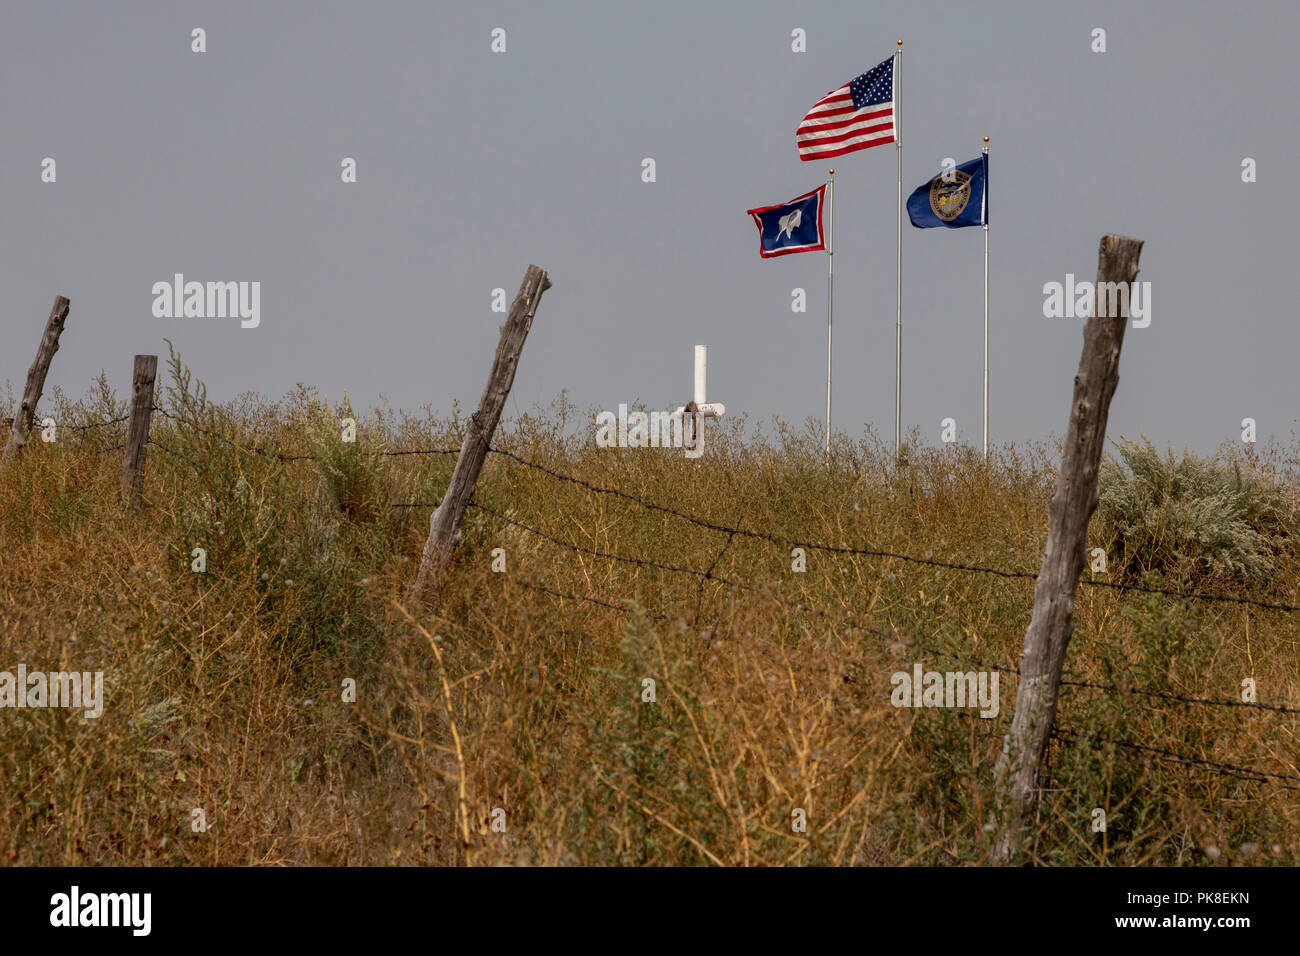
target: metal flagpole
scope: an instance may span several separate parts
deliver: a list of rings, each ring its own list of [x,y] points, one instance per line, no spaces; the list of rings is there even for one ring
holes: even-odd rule
[[[828,220],[827,227],[828,277],[828,319],[826,425],[825,449],[826,457],[829,462],[831,435],[832,384],[832,329],[833,307],[833,178],[835,170],[830,168],[826,194]]]
[[[901,259],[902,189],[901,166],[901,141],[899,129],[899,105],[901,50],[903,41],[899,39],[895,58],[893,74],[893,116],[897,161],[897,261],[896,284],[896,395],[895,418],[895,457],[899,455],[901,439],[901,354],[902,350],[901,331]]]
[[[988,373],[989,369],[988,356],[989,324],[988,299],[988,242],[987,199],[988,184],[987,163],[989,137],[985,135],[983,148],[985,172],[982,196],[982,206],[981,217],[983,221],[984,245],[984,366],[983,389],[983,406],[984,460],[988,459]]]

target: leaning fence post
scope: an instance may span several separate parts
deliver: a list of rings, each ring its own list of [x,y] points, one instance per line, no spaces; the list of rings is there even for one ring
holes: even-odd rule
[[[1104,444],[1109,406],[1117,384],[1119,359],[1128,315],[1128,302],[1144,241],[1108,234],[1101,239],[1093,314],[1085,321],[1083,350],[1074,383],[1073,399],[1056,491],[1049,505],[1049,532],[1035,589],[1034,606],[1020,661],[1020,681],[1012,724],[996,767],[997,803],[1001,817],[992,853],[996,862],[1009,862],[1018,852],[1038,798],[1040,766],[1055,717],[1061,673],[1070,636],[1077,582],[1085,561],[1087,527],[1098,501],[1098,471]],[[1118,289],[1109,283],[1123,284],[1113,297],[1103,290]]]
[[[146,455],[145,447],[148,442],[158,357],[154,355],[135,355],[134,360],[132,382],[132,404],[125,446],[121,494],[123,504],[135,508],[141,507]]]
[[[447,491],[430,519],[430,530],[413,590],[415,597],[426,604],[436,603],[443,574],[459,537],[462,518],[471,497],[512,383],[522,349],[542,293],[552,286],[547,273],[534,265],[529,265],[522,283],[503,325],[492,369],[477,410],[471,418]]]
[[[35,359],[29,370],[24,390],[19,404],[15,412],[9,437],[2,458],[7,459],[20,455],[33,423],[35,413],[52,359],[59,346],[59,341],[69,310],[70,300],[62,295],[56,295]]]

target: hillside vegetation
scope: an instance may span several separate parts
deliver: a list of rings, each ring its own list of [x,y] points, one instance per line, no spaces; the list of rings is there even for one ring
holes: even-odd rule
[[[530,463],[724,526],[775,536],[778,542],[715,530],[551,475],[501,454],[489,455],[439,609],[412,607],[406,593],[455,455],[385,453],[459,448],[464,417],[378,413],[358,423],[356,443],[342,443],[337,420],[350,414],[304,388],[276,403],[247,398],[216,407],[178,361],[154,412],[142,511],[118,505],[124,425],[76,429],[125,415],[125,403],[103,384],[78,402],[51,395],[41,409],[61,423],[58,442],[33,441],[0,476],[0,668],[103,670],[107,700],[98,720],[63,709],[0,709],[0,861],[21,864],[726,864],[730,865],[977,864],[987,861],[994,764],[1014,708],[1018,655],[1032,606],[1033,581],[877,556],[805,548],[806,571],[794,571],[793,541],[903,554],[926,560],[1035,573],[1046,536],[1053,449],[1002,447],[987,465],[971,448],[915,448],[901,467],[876,441],[837,441],[828,468],[812,428],[758,431],[741,421],[713,428],[705,457],[691,462],[679,450],[594,448],[585,417],[563,402],[503,424],[495,444]],[[1072,641],[1032,856],[1047,864],[1300,863],[1300,752],[1297,713],[1175,699],[1240,701],[1244,679],[1256,681],[1260,703],[1300,706],[1300,615],[1279,609],[1082,585]],[[1121,446],[1108,470],[1090,545],[1108,549],[1109,569],[1083,578],[1296,603],[1297,447],[1180,460]],[[1000,714],[891,706],[891,673],[1001,668]],[[1106,832],[1092,832],[1097,807],[1106,811]],[[206,551],[206,570],[192,571],[196,546]]]

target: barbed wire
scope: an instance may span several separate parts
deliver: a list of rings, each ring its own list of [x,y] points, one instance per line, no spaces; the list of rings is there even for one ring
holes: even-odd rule
[[[523,579],[515,579],[517,583],[527,588],[547,593],[557,597],[593,604],[624,613],[631,613],[635,610],[629,607],[612,603],[595,597],[576,595],[560,591]],[[643,613],[652,619],[664,621],[671,620],[670,616],[642,609]]]
[[[160,442],[151,435],[146,442],[147,445],[151,445],[158,448],[164,452],[183,461],[197,470],[202,470],[200,466],[187,455],[177,451]]]
[[[616,496],[633,502],[646,509],[673,515],[696,525],[716,532],[743,536],[786,547],[798,547],[823,552],[861,556],[891,558],[925,565],[957,570],[981,572],[1006,578],[1037,578],[1037,572],[1007,571],[995,568],[919,557],[889,551],[844,545],[835,546],[805,541],[765,532],[744,529],[738,526],[722,525],[683,511],[649,501],[618,489],[602,487],[582,479],[559,472],[505,450],[493,447],[490,451],[561,480],[584,487],[594,492]]]
[[[1178,753],[1168,749],[1141,744],[1128,740],[1089,736],[1072,728],[1052,728],[1051,735],[1059,739],[1081,740],[1090,744],[1107,743],[1136,752],[1147,758],[1184,765],[1226,776],[1231,776],[1252,782],[1270,784],[1285,790],[1300,790],[1300,786],[1274,781],[1293,781],[1300,785],[1300,776],[1241,766]],[[588,603],[625,613],[632,613],[635,608],[615,604],[595,597],[570,594],[526,580],[519,580],[520,585],[565,599]],[[642,612],[652,619],[664,621],[671,620],[671,616],[641,608]],[[1061,681],[1076,686],[1090,686],[1109,689],[1100,685],[1086,685],[1079,682]],[[1187,698],[1188,703],[1212,703],[1216,702]],[[982,736],[1005,736],[1000,733]]]
[[[1300,605],[1235,595],[1218,594],[1196,591],[1182,591],[1131,583],[1125,583],[1081,578],[1080,583],[1085,586],[1146,593],[1192,600],[1241,604],[1291,612],[1300,611]]]
[[[727,585],[751,592],[762,592],[759,587],[723,577],[712,572],[641,558],[596,550],[562,540],[492,508],[470,500],[468,506],[489,514],[507,523],[572,551],[645,567],[651,567],[666,571],[696,576],[702,580],[715,580]]]
[[[215,438],[247,453],[284,461],[304,460],[315,458],[310,455],[288,455],[268,451],[260,447],[245,445],[219,433],[170,412],[160,406],[155,405],[152,410],[159,412],[165,417],[184,425],[210,437]]]
[[[672,572],[692,575],[700,578],[700,596],[697,601],[696,618],[702,601],[703,582],[710,579],[751,591],[761,592],[761,589],[714,574],[714,570],[732,541],[732,535],[706,571],[600,551],[565,541],[485,506],[470,501],[470,505],[568,550]],[[1104,684],[1063,676],[1059,685],[1098,690],[1117,695],[1133,694],[1194,705],[1251,708],[1275,713],[1292,714],[1300,713],[1300,709],[1289,705],[1192,696],[1140,688],[1122,688],[1114,684]],[[981,669],[1019,675],[1019,669],[1008,665],[987,662],[968,654],[900,639],[900,643],[928,653],[972,664]],[[886,637],[899,638],[871,625],[863,624],[850,617],[837,616],[823,609],[799,602],[791,602],[769,594],[775,600],[795,610],[831,618],[840,625]]]
[[[255,446],[243,444],[172,413],[155,404],[153,410],[158,411],[166,417],[178,422],[199,432],[227,443],[248,453],[269,457],[282,461],[319,460],[317,455],[310,454],[298,454],[292,455],[274,452]],[[460,448],[429,448],[425,449],[394,450],[382,451],[378,453],[381,457],[393,457],[431,455],[450,455],[459,453]]]
[[[727,540],[706,571],[710,574],[715,569],[730,546],[735,536],[729,534]],[[698,593],[695,614],[695,619],[698,620],[704,597],[704,586],[706,577],[701,577],[698,588]]]
[[[702,528],[727,535],[727,540],[706,570],[589,548],[561,539],[472,500],[467,505],[568,550],[607,559],[699,578],[696,620],[702,604],[704,583],[709,580],[743,591],[762,594],[794,610],[830,619],[833,623],[900,642],[926,652],[975,664],[982,669],[1019,674],[1018,668],[984,662],[973,656],[903,640],[899,635],[804,603],[785,599],[757,587],[714,572],[737,535],[775,545],[843,555],[884,558],[952,570],[986,574],[1007,579],[1037,579],[1037,572],[1008,570],[863,547],[828,545],[719,523],[641,498],[620,489],[604,487],[564,473],[494,446],[489,451],[529,468],[596,493],[619,497],[645,509],[669,514]],[[1115,745],[1151,759],[1174,763],[1259,783],[1272,783],[1281,789],[1300,790],[1300,786],[1274,781],[1289,781],[1300,785],[1300,776],[1213,761],[1123,739],[1092,737],[1070,728],[1053,727],[1052,737]],[[1120,686],[1062,677],[1060,685],[1120,695],[1138,695],[1190,705],[1247,708],[1282,714],[1300,714],[1300,707],[1219,698],[1197,697],[1170,692]],[[1227,595],[1080,578],[1081,585],[1185,599],[1233,603],[1291,612],[1300,611],[1300,605],[1235,595]],[[240,443],[155,405],[151,409],[176,422],[250,453],[282,461],[317,460],[315,454],[288,455]],[[583,602],[629,614],[635,609],[591,596],[575,595],[526,580],[518,580],[523,586],[564,599]],[[459,454],[458,447],[380,451],[383,457]],[[63,428],[81,433],[126,422],[130,415],[108,420]],[[200,469],[192,458],[149,436],[147,443]],[[437,507],[437,503],[414,502],[389,505],[395,509]],[[667,614],[641,609],[650,618],[663,621],[671,619]],[[123,450],[125,443],[98,450],[102,453]]]
[[[1223,775],[1237,777],[1259,783],[1269,783],[1275,780],[1293,781],[1300,785],[1300,776],[1250,768],[1182,754],[1163,748],[1140,744],[1128,740],[1099,737],[1093,737],[1070,728],[1052,728],[1051,735],[1058,738],[1079,739],[1091,744],[1110,744],[1149,755],[1154,759],[1183,764]],[[1300,790],[1300,786],[1285,784],[1275,784],[1279,789]]]
[[[70,425],[60,426],[65,430],[82,432],[110,426],[128,421],[130,417],[130,414],[114,419],[82,425]]]
[[[1300,784],[1300,776],[1268,771],[1194,757],[1163,748],[1149,746],[1122,739],[1094,738],[1070,728],[1053,728],[1050,734],[1058,739],[1082,740],[1089,743],[1107,743],[1136,752],[1150,759],[1181,764],[1221,775],[1234,777],[1252,782],[1270,784],[1285,790],[1300,790],[1300,786],[1273,781],[1293,781]],[[593,597],[570,594],[521,579],[517,582],[528,588],[566,599],[590,603],[624,613],[632,613],[634,608],[619,605]],[[641,609],[652,619],[666,621],[672,619],[667,615]],[[1003,737],[1003,734],[987,734],[980,736]]]
[[[1275,781],[1293,781],[1300,785],[1300,776],[1280,773],[1213,761],[1123,739],[1093,738],[1069,728],[1052,728],[1051,735],[1060,739],[1079,739],[1089,743],[1109,743],[1141,754],[1152,759],[1175,763],[1256,783],[1269,783],[1281,789],[1300,790],[1300,786]],[[609,559],[699,577],[702,591],[704,580],[710,580],[751,592],[762,592],[760,588],[716,574],[714,570],[732,541],[732,535],[706,571],[592,549],[563,540],[503,514],[495,509],[470,501],[470,506],[567,549]],[[1132,693],[1196,705],[1252,707],[1262,710],[1284,713],[1300,713],[1300,708],[1222,699],[1202,698],[1136,688],[1126,690],[1115,685],[1063,679],[1061,685],[1093,689],[1116,694]],[[588,603],[624,613],[631,613],[635,609],[591,596],[575,595],[526,580],[519,580],[523,586],[564,599]],[[987,662],[946,649],[914,644],[919,650],[972,663],[983,669],[1019,674],[1017,668]],[[888,638],[898,636],[847,617],[840,617],[835,623]],[[834,618],[830,612],[801,602],[791,602],[769,595],[779,602],[801,612]],[[149,442],[165,452],[195,464],[187,457],[150,437]],[[641,609],[651,620],[670,621],[670,616],[659,612]],[[431,503],[398,503],[392,507],[437,507]]]
[[[415,456],[424,455],[442,455],[459,454],[460,449],[456,448],[430,448],[428,449],[399,450],[379,452],[380,456],[385,457]]]
[[[1124,688],[1114,684],[1100,684],[1092,682],[1061,679],[1060,685],[1099,690],[1115,694],[1133,694],[1152,697],[1182,703],[1208,706],[1239,707],[1288,714],[1300,714],[1300,707],[1281,704],[1269,704],[1261,702],[1250,702],[1228,698],[1193,697],[1165,691],[1158,691],[1140,688]]]
[[[891,559],[920,565],[973,573],[980,573],[1007,579],[1037,580],[1037,572],[1008,570],[982,565],[948,561],[873,548],[844,545],[829,545],[710,521],[684,511],[655,503],[619,489],[604,487],[574,476],[568,475],[500,448],[490,447],[489,451],[554,478],[580,486],[592,492],[615,496],[632,502],[645,509],[673,515],[705,529],[734,536],[738,535],[784,547],[797,547],[824,553]],[[1152,594],[1183,599],[1236,604],[1290,612],[1300,611],[1300,605],[1245,596],[1181,590],[1131,583],[1104,581],[1093,578],[1079,578],[1079,584],[1083,586]],[[153,407],[163,415],[249,452],[285,461],[316,460],[314,455],[286,455],[239,443],[168,412],[160,406]],[[380,452],[382,457],[459,454],[459,448],[431,448]]]
[[[702,602],[704,582],[710,580],[756,593],[764,589],[712,573],[736,536],[753,538],[784,546],[803,547],[819,551],[891,558],[958,570],[983,571],[1005,577],[1037,577],[1029,572],[1014,572],[872,549],[825,545],[708,521],[686,512],[654,503],[618,489],[608,488],[565,474],[502,449],[490,448],[492,452],[553,477],[599,493],[617,496],[645,508],[671,514],[712,531],[728,534],[727,542],[706,571],[586,548],[559,539],[472,500],[469,505],[562,547],[600,557],[676,573],[684,573],[700,579],[696,615]],[[1061,685],[1121,694],[1128,693],[1193,705],[1248,708],[1284,714],[1300,713],[1300,707],[1218,698],[1201,697],[1066,678],[1061,679]],[[1135,590],[1167,596],[1234,602],[1282,610],[1300,610],[1300,606],[1230,595],[1221,595],[1081,579],[1080,584],[1123,590]],[[154,405],[152,409],[180,423],[252,453],[284,460],[315,459],[312,455],[284,455],[241,444]],[[847,617],[838,617],[821,608],[768,595],[794,610],[829,618],[844,626],[888,637],[899,637]],[[950,650],[919,644],[911,644],[919,650],[971,663],[989,670],[1019,674],[1018,668],[988,662]],[[380,454],[391,456],[434,454],[457,454],[459,450],[435,448],[389,451]],[[197,467],[192,459],[150,437],[149,443]],[[393,509],[436,508],[437,502],[391,503]],[[68,429],[100,428],[129,420],[125,417]],[[123,450],[123,444],[101,449],[100,453]]]
[[[835,624],[852,629],[866,632],[930,653],[968,662],[983,668],[1018,674],[1018,669],[1006,665],[990,664],[957,652],[904,640],[895,632],[890,632],[847,616],[839,615],[805,603],[782,598],[761,588],[714,573],[720,554],[707,571],[609,552],[604,552],[566,541],[471,500],[469,506],[489,514],[505,522],[568,550],[608,559],[700,578],[701,588],[705,580],[711,580],[749,592],[761,594],[790,609],[829,619]]]
[[[844,545],[835,546],[801,540],[780,535],[720,524],[677,509],[655,503],[619,489],[600,486],[528,460],[503,449],[492,447],[490,451],[557,479],[572,483],[597,493],[616,496],[635,503],[643,508],[673,515],[708,530],[762,540],[784,547],[798,547],[821,552],[855,556],[889,558],[916,564],[1015,579],[1037,579],[1037,572],[1007,570],[986,566],[947,561],[882,550]],[[1102,581],[1080,577],[1080,585],[1156,594],[1186,599],[1234,603],[1290,612],[1300,611],[1300,605],[1233,595],[1224,595],[1198,591],[1182,591],[1139,584]]]
[[[128,421],[131,416],[128,414],[118,418],[79,425],[59,424],[56,419],[56,426],[66,431],[76,431],[81,432],[106,427]],[[32,415],[33,426],[45,417],[52,417],[47,415],[43,416],[38,412]],[[13,427],[15,419],[7,416],[4,420],[6,427]]]
[[[1196,697],[1165,691],[1158,691],[1138,687],[1124,688],[1114,684],[1105,684],[1084,680],[1078,680],[1066,675],[1059,682],[1060,686],[1097,690],[1116,695],[1132,694],[1193,705],[1247,708],[1282,714],[1300,714],[1300,707],[1260,702],[1249,702],[1227,698]],[[1009,665],[987,662],[971,655],[944,648],[908,641],[877,628],[862,624],[851,617],[837,616],[827,610],[798,602],[785,601],[774,595],[769,596],[792,609],[832,619],[836,623],[851,629],[867,631],[880,636],[898,638],[904,646],[971,664],[981,669],[1019,675],[1019,669]],[[540,532],[512,519],[504,519],[571,550],[600,554]],[[691,574],[701,577],[701,598],[704,576],[714,569],[726,549],[725,546],[707,572],[686,568],[661,568]],[[618,555],[601,555],[618,560],[637,560]],[[726,581],[717,574],[712,579]],[[697,600],[697,618],[700,605]]]
[[[127,415],[119,418],[80,425],[68,425],[56,423],[56,427],[65,432],[77,432],[79,440],[73,447],[78,450],[86,446],[89,442],[88,432],[118,424],[128,421],[131,416]],[[124,443],[112,447],[93,449],[95,453],[104,453],[123,449]],[[33,418],[32,432],[43,431],[38,426],[40,416],[36,414]],[[60,441],[48,442],[42,441],[41,444],[51,444],[62,445]],[[7,418],[8,425],[12,428],[15,419]]]

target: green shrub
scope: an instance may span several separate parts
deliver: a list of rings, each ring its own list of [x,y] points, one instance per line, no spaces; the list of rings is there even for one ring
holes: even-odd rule
[[[376,517],[384,506],[386,482],[384,476],[381,437],[377,429],[356,424],[354,441],[344,441],[343,420],[356,418],[345,391],[342,401],[332,413],[326,399],[310,404],[304,424],[304,429],[310,451],[315,458],[323,480],[324,489],[332,503],[346,516],[359,519]]]
[[[1276,488],[1242,470],[1240,463],[1200,458],[1187,452],[1178,460],[1170,449],[1164,457],[1145,437],[1141,442],[1119,439],[1119,461],[1109,455],[1101,462],[1099,509],[1112,574],[1134,579],[1150,571],[1186,578],[1222,575],[1257,585],[1267,582],[1275,566],[1275,556],[1285,534],[1281,496]]]

